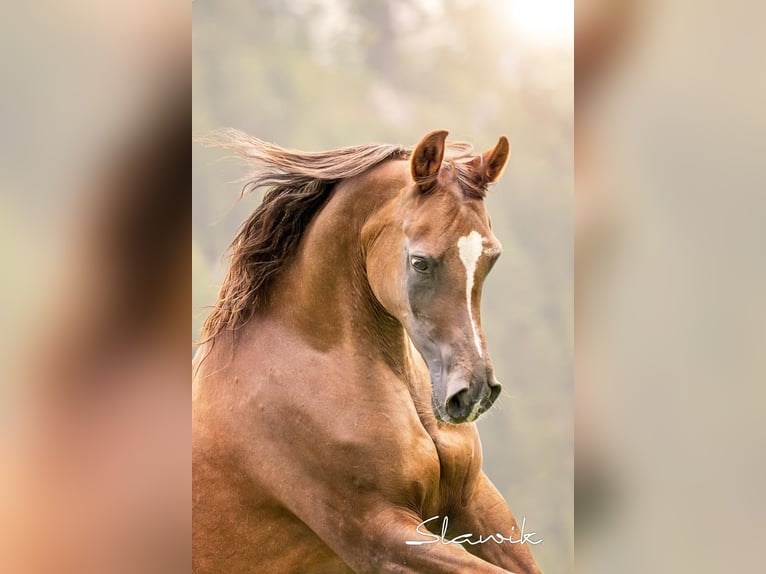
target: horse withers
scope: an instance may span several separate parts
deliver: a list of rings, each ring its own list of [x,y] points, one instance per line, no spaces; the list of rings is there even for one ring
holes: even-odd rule
[[[232,244],[231,262],[218,299],[203,328],[202,341],[194,362],[193,401],[193,566],[195,574],[395,572],[430,573],[539,573],[527,543],[492,539],[482,544],[468,544],[466,535],[520,537],[520,529],[506,503],[482,471],[482,450],[474,420],[490,407],[500,393],[481,326],[480,301],[483,282],[502,250],[491,230],[484,199],[488,185],[500,178],[511,149],[505,136],[489,152],[473,156],[468,145],[446,142],[447,131],[429,132],[413,150],[393,145],[368,145],[317,153],[292,152],[231,130],[214,136],[211,141],[244,155],[255,168],[248,188],[269,187],[263,201],[241,228]]]

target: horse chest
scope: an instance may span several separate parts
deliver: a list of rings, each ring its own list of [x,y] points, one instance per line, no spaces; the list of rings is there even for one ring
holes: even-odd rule
[[[456,505],[465,505],[472,481],[477,477],[481,469],[481,449],[476,430],[473,425],[464,425],[460,427],[438,425],[434,422],[420,427],[422,440],[399,461],[389,467],[399,474],[400,483],[408,492],[408,499],[412,500],[424,516],[431,516],[445,513]]]
[[[429,516],[441,514],[454,505],[463,503],[467,492],[467,486],[480,470],[481,460],[480,446],[474,428],[425,429],[421,424],[414,424],[405,432],[406,424],[399,427],[401,432],[385,432],[372,439],[363,441],[364,448],[352,448],[348,454],[343,447],[335,449],[335,460],[345,459],[349,462],[345,473],[351,484],[349,491],[361,496],[382,494],[392,502],[409,506]],[[375,445],[373,451],[369,445]]]
[[[464,504],[471,481],[477,477],[481,470],[482,456],[478,432],[474,424],[450,425],[436,421],[430,407],[430,384],[425,377],[423,385],[408,390],[416,407],[405,423],[395,425],[399,430],[395,437],[387,433],[378,437],[378,444],[391,441],[408,447],[396,449],[400,455],[388,460],[387,468],[399,475],[399,484],[410,491],[409,495],[424,513],[443,513],[455,504]],[[397,404],[401,405],[405,398],[397,397]]]
[[[467,486],[479,474],[481,467],[481,447],[474,427],[466,425],[465,427],[441,427],[430,435],[435,447],[438,456],[440,468],[439,497],[442,506],[458,503],[463,503],[467,490]]]

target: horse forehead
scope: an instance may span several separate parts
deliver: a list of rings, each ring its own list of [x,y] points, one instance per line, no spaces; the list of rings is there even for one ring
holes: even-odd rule
[[[450,243],[473,230],[477,230],[485,237],[491,236],[488,217],[483,201],[478,199],[467,199],[458,191],[443,191],[426,198],[423,202],[411,208],[406,220],[405,230],[411,234],[417,236],[437,235],[444,238]]]
[[[502,251],[502,246],[489,227],[481,221],[472,218],[462,221],[457,218],[447,219],[446,223],[438,218],[433,218],[428,221],[409,229],[410,233],[407,233],[410,246],[417,246],[435,254],[443,254],[449,257],[456,257],[462,260],[467,257],[478,260],[484,256],[491,257],[499,255]]]
[[[487,256],[491,257],[499,255],[502,251],[502,247],[499,241],[493,235],[490,230],[473,229],[464,235],[462,235],[457,239],[456,244],[458,255],[461,260],[467,266],[475,266],[481,256]]]

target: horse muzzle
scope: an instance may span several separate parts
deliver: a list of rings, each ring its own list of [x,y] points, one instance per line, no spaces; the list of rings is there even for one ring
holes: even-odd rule
[[[482,373],[473,376],[467,377],[461,372],[448,373],[443,381],[432,381],[434,392],[432,392],[434,413],[436,417],[444,422],[455,424],[474,422],[479,416],[490,408],[501,393],[502,385],[495,379],[491,369],[482,369]],[[436,390],[440,383],[444,384],[445,391],[441,393]]]

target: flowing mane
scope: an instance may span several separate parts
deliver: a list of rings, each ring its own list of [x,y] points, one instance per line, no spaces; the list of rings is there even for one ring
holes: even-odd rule
[[[368,144],[321,152],[304,152],[286,149],[250,136],[237,130],[219,130],[198,140],[204,145],[220,147],[234,152],[254,169],[244,180],[242,196],[262,187],[269,188],[261,204],[241,226],[230,246],[230,265],[220,289],[218,298],[202,327],[200,342],[210,341],[223,331],[237,329],[249,320],[256,309],[263,305],[275,278],[296,250],[306,227],[330,196],[334,185],[342,180],[359,175],[386,160],[409,158],[413,149],[399,145],[387,144]],[[487,187],[471,177],[468,162],[472,145],[462,142],[448,142],[447,147],[450,157],[445,162],[453,171],[467,195],[483,197]]]

